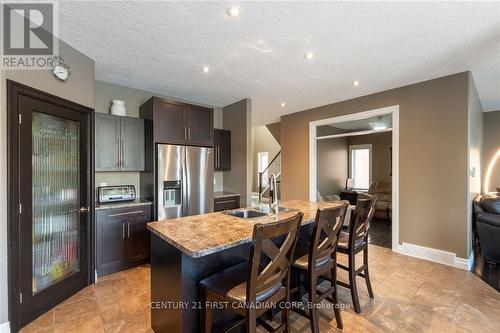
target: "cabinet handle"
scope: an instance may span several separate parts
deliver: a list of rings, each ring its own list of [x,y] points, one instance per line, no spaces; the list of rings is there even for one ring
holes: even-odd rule
[[[125,226],[126,225],[122,224],[122,239],[125,239]]]
[[[233,200],[229,200],[217,201],[216,204],[222,204],[231,203],[235,203],[236,201],[234,198]]]
[[[184,137],[186,141],[187,139],[187,126],[185,126],[184,129]]]
[[[119,168],[120,166],[120,139],[118,138],[116,138],[117,152],[117,163],[116,167]]]
[[[214,149],[214,153],[215,167],[217,170],[218,166],[218,160],[217,153],[218,155],[217,150],[217,146],[215,146]]]
[[[129,215],[138,214],[143,213],[142,209],[141,211],[135,211],[123,213],[111,214],[107,216],[109,217],[115,217]]]
[[[130,223],[127,223],[127,238],[130,238]]]
[[[220,168],[220,146],[217,146],[217,160],[218,168]]]
[[[188,139],[191,140],[191,127],[188,127]]]
[[[122,163],[121,167],[123,168],[125,167],[124,150],[124,139],[122,139],[121,142],[121,159]]]

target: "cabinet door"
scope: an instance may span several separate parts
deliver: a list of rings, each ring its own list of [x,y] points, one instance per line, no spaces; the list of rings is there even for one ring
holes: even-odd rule
[[[186,131],[184,117],[183,104],[161,99],[155,99],[154,128],[154,141],[158,143],[185,143],[186,135]]]
[[[150,206],[146,206],[142,207],[138,207],[137,210],[129,212],[129,214],[126,219],[126,234],[125,255],[128,265],[133,265],[139,261],[145,261],[149,256],[149,232],[147,229],[147,222],[150,222]]]
[[[213,146],[213,109],[206,108],[190,105],[185,105],[185,112],[187,131],[187,142],[190,144],[208,146]]]
[[[119,149],[120,143],[120,119],[117,117],[109,115],[96,113],[95,118],[95,171],[116,171],[120,169]]]
[[[98,275],[102,275],[120,271],[124,266],[124,252],[125,226],[119,212],[115,210],[106,210],[102,211],[98,211],[96,220],[97,230],[97,244],[96,248],[97,254],[97,271]]]
[[[121,145],[122,171],[144,171],[144,120],[142,119],[125,117],[121,119]]]
[[[231,170],[231,132],[227,130],[216,129],[214,132],[214,141],[215,157],[214,162],[215,166],[215,170],[224,171]]]

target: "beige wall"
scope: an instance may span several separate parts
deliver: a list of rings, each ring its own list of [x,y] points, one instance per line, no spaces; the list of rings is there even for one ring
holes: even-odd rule
[[[50,74],[48,70],[34,71],[30,70],[24,71],[2,71],[0,78],[1,93],[0,100],[0,219],[0,324],[8,321],[7,278],[7,166],[7,125],[6,120],[7,116],[6,103],[6,79],[8,79],[30,86],[72,101],[94,109],[94,61],[61,41],[59,45],[60,54],[67,62],[70,66],[72,70],[71,76],[67,82],[63,83],[57,80]]]
[[[467,256],[467,209],[468,131],[468,96],[469,74],[464,72],[354,99],[283,116],[281,120],[282,172],[282,192],[284,200],[295,199],[308,199],[309,187],[309,122],[332,117],[395,105],[399,105],[400,121],[400,241],[455,253],[463,259]]]
[[[336,138],[320,140],[317,141],[317,189],[323,197],[327,195],[337,195],[345,188],[345,181],[348,176],[348,142],[346,137]]]
[[[486,171],[495,155],[500,149],[500,109],[499,111],[489,112],[484,113],[484,165],[483,180],[486,175]],[[500,187],[500,158],[494,166],[493,166],[490,178],[490,189],[483,188],[483,192],[494,191],[496,187]]]
[[[337,195],[345,188],[345,181],[349,174],[349,154],[348,150],[350,145],[359,145],[372,144],[372,181],[392,181],[390,173],[391,169],[391,160],[392,132],[379,133],[355,136],[317,140],[317,189],[323,195]]]
[[[274,158],[281,148],[274,136],[269,130],[266,126],[258,126],[252,128],[252,192],[258,192],[258,152],[268,152],[269,162]]]
[[[95,108],[96,112],[106,113],[110,113],[111,100],[116,99],[125,101],[125,105],[127,112],[127,116],[134,117],[139,117],[139,107],[145,102],[153,96],[157,96],[167,98],[177,99],[164,94],[160,94],[137,89],[101,81],[95,81]],[[122,185],[120,184],[134,185],[140,198],[140,172],[96,172],[95,179],[95,186],[98,187],[102,183],[109,185]],[[222,108],[214,107],[214,124],[216,128],[222,128]],[[214,175],[216,182],[214,186],[215,191],[222,190],[223,184],[223,172],[215,172]],[[206,106],[208,105],[181,100],[184,102]]]
[[[281,138],[280,139],[281,133],[280,135],[281,126],[280,122],[275,122],[277,123],[274,123],[266,125],[267,128],[271,133],[278,143],[279,144],[280,144]]]
[[[390,149],[392,145],[392,132],[382,132],[384,133],[367,134],[369,135],[352,136],[348,137],[348,145],[355,145],[372,144],[372,181],[386,181],[390,182],[392,179],[390,172],[391,172],[391,151]]]
[[[224,171],[224,190],[239,193],[241,194],[241,206],[249,206],[251,202],[252,168],[252,158],[251,149],[252,145],[251,132],[251,99],[245,99],[227,106],[223,107],[223,128],[231,131],[231,171]]]
[[[469,124],[468,131],[469,139],[468,144],[469,149],[468,164],[469,168],[468,173],[468,192],[466,195],[468,202],[467,206],[468,210],[467,217],[467,235],[465,240],[467,243],[467,255],[470,256],[472,249],[472,214],[472,204],[474,197],[482,192],[483,152],[484,148],[483,139],[484,134],[483,125],[483,116],[484,114],[474,82],[471,74],[469,72],[468,101],[468,116]]]

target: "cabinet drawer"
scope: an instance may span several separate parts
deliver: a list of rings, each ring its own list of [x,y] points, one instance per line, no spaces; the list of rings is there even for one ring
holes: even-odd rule
[[[240,208],[240,196],[226,196],[228,197],[215,198],[214,201],[214,211],[219,211],[230,210]]]
[[[126,220],[126,222],[139,222],[143,221],[145,222],[149,222],[151,218],[151,205],[144,205],[142,206],[138,206],[122,208],[110,209],[101,210],[97,211],[97,222],[104,221],[115,220],[117,219],[122,220]]]

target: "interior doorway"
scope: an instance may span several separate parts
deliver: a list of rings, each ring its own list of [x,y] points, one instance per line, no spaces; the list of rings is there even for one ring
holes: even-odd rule
[[[310,200],[315,201],[325,199],[343,199],[355,204],[356,199],[368,193],[377,197],[378,201],[372,226],[371,242],[397,251],[399,243],[399,105],[310,122],[310,175],[309,179],[310,189]]]

